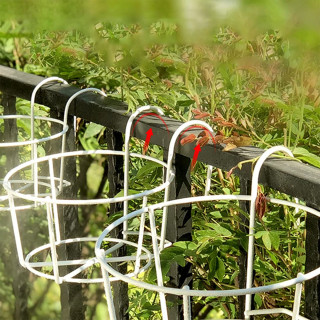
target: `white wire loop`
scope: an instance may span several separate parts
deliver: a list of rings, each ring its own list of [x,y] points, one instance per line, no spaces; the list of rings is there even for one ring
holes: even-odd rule
[[[245,295],[247,299],[253,294],[264,293],[294,286],[296,287],[295,296],[292,310],[284,308],[277,308],[258,310],[251,310],[251,305],[246,304],[245,312],[243,316],[247,319],[251,316],[265,314],[287,314],[293,319],[307,320],[307,318],[299,314],[302,286],[304,282],[320,275],[320,266],[314,270],[304,274],[300,273],[294,278],[272,284],[255,287],[252,287],[253,277],[253,271],[255,220],[256,215],[255,202],[258,192],[258,179],[261,168],[265,160],[272,154],[280,151],[292,157],[292,153],[286,148],[281,146],[271,148],[263,153],[256,165],[253,173],[251,195],[216,195],[196,197],[167,201],[134,211],[122,217],[115,221],[106,228],[99,237],[95,246],[96,257],[100,263],[105,275],[111,275],[133,286],[160,293],[160,302],[162,315],[162,319],[168,319],[167,305],[165,295],[169,294],[183,297],[184,319],[187,320],[191,319],[190,308],[190,300],[188,297],[194,296],[209,297],[225,297]],[[186,287],[182,288],[176,288],[166,287],[163,283],[163,278],[161,266],[161,261],[157,231],[155,223],[155,210],[162,210],[162,217],[166,208],[179,205],[206,202],[218,202],[220,201],[249,201],[251,205],[250,208],[250,214],[249,239],[253,239],[249,243],[248,252],[250,255],[248,259],[247,271],[248,275],[246,288],[241,289],[219,290],[192,290]],[[144,281],[140,278],[129,277],[115,270],[106,259],[106,248],[101,247],[104,239],[107,238],[112,230],[126,221],[131,220],[143,214],[149,215],[152,243],[153,258],[157,275],[157,285],[151,284]],[[294,208],[316,216],[320,219],[320,212],[314,209],[296,202],[272,198],[268,198],[268,202],[280,205]],[[111,291],[106,282],[105,289],[108,305],[111,320],[116,320]]]
[[[98,89],[94,88],[86,88],[77,92],[70,97],[67,102],[65,107],[64,116],[64,123],[67,124],[70,106],[73,100],[80,95],[81,95],[88,92],[95,92],[105,97],[107,96],[104,92]],[[63,186],[64,166],[64,157],[61,157],[60,174],[60,184],[59,189],[62,190]],[[62,155],[65,152],[66,148],[66,135],[63,135],[62,140],[62,144],[61,151]]]
[[[124,151],[106,150],[94,150],[65,152],[65,136],[62,142],[62,152],[55,154],[33,159],[17,166],[9,171],[4,180],[3,184],[8,194],[14,233],[20,264],[35,274],[57,282],[97,283],[104,281],[103,277],[84,278],[78,275],[99,263],[95,255],[89,258],[74,260],[67,260],[59,259],[57,252],[62,245],[69,245],[73,243],[90,242],[96,242],[97,237],[82,237],[70,239],[61,239],[58,206],[63,205],[86,206],[116,203],[127,203],[132,200],[143,199],[143,206],[147,206],[147,197],[166,189],[174,179],[173,169],[168,169],[168,164],[150,156],[129,152],[129,139],[126,134]],[[125,168],[124,181],[124,195],[111,198],[87,199],[66,198],[62,192],[63,186],[69,183],[63,179],[65,168],[65,159],[75,159],[85,156],[89,157],[110,156],[117,156],[124,157]],[[49,234],[48,243],[34,249],[25,256],[15,201],[22,199],[36,206],[46,208]],[[169,179],[164,179],[158,186],[133,194],[129,194],[129,161],[131,157],[155,163],[169,172]],[[144,271],[150,266],[152,259],[152,254],[138,242],[140,238],[146,236],[148,232],[136,232],[123,229],[123,239],[107,238],[108,243],[114,243],[113,247],[106,252],[110,254],[123,245],[127,245],[139,249],[137,257],[128,256],[119,258],[111,257],[106,258],[108,262],[122,262],[136,260],[135,271],[131,272],[126,276],[135,276]],[[151,110],[162,115],[162,110],[156,107],[147,106],[139,109],[131,116],[127,124],[126,133],[130,135],[132,123],[138,114]],[[68,100],[65,110],[64,122],[66,122],[69,108],[73,99],[83,92],[94,91],[104,95],[102,91],[92,88],[79,91]],[[76,266],[75,270],[65,275],[61,274],[59,270],[60,266]],[[50,261],[40,260],[39,255],[49,250]],[[17,176],[27,176],[30,170],[33,174],[30,179],[16,180]],[[138,236],[137,243],[127,240],[127,236]],[[48,172],[47,177],[39,176],[38,172]],[[51,268],[51,273],[46,272],[46,268]],[[118,281],[116,277],[107,281]],[[139,228],[143,230],[143,220]],[[170,244],[166,240],[166,246]]]
[[[282,152],[288,156],[294,157],[290,150],[282,146],[273,147],[265,151],[256,163],[252,177],[251,195],[209,195],[213,167],[208,165],[204,196],[181,199],[169,200],[170,186],[174,179],[173,164],[175,144],[180,136],[190,127],[200,127],[213,135],[213,129],[203,121],[195,120],[182,124],[173,135],[169,145],[167,162],[145,155],[129,152],[129,145],[133,122],[140,114],[151,111],[163,116],[163,110],[153,106],[143,106],[131,115],[127,123],[125,133],[124,151],[106,150],[93,150],[66,152],[66,133],[68,129],[67,121],[70,106],[73,100],[81,94],[88,92],[95,92],[106,97],[104,92],[95,88],[89,88],[78,91],[67,100],[63,121],[48,117],[34,116],[34,105],[37,92],[45,84],[55,81],[67,84],[66,80],[56,77],[51,77],[40,82],[33,91],[31,97],[31,115],[0,115],[1,120],[30,120],[31,129],[30,140],[0,143],[0,148],[6,148],[31,146],[31,160],[17,166],[9,171],[1,183],[8,194],[0,196],[0,203],[8,201],[9,207],[0,206],[0,211],[10,210],[15,240],[20,264],[36,275],[52,280],[59,284],[63,282],[86,283],[104,283],[110,319],[116,320],[111,287],[112,281],[123,281],[131,285],[159,293],[162,318],[168,319],[166,294],[182,296],[184,320],[191,320],[191,296],[212,297],[246,296],[244,319],[249,320],[251,316],[269,314],[287,314],[293,319],[309,320],[300,314],[302,287],[304,282],[320,275],[320,267],[305,274],[300,273],[294,278],[263,286],[253,287],[253,272],[256,211],[255,205],[258,193],[259,174],[264,163],[273,153]],[[220,201],[246,201],[250,203],[250,213],[246,287],[241,289],[219,290],[194,290],[186,286],[182,288],[172,288],[165,285],[161,265],[161,251],[172,244],[166,240],[166,232],[169,219],[168,208],[176,205]],[[84,157],[119,156],[124,158],[124,182],[123,195],[111,198],[87,199],[65,198],[62,192],[64,187],[71,184],[64,179],[65,171],[65,159]],[[60,233],[59,206],[64,205],[79,206],[104,205],[123,202],[123,215],[104,229],[99,237],[81,237],[69,239],[63,239]],[[27,214],[29,208],[45,208],[48,227],[48,239],[46,243],[33,249],[26,254],[17,213]],[[131,157],[155,163],[167,171],[161,184],[134,194],[129,194],[129,165]],[[251,310],[251,295],[273,291],[295,285],[295,294],[292,310],[281,308]],[[83,242],[95,242],[95,256],[74,260],[58,259],[60,247]],[[62,137],[60,153],[39,158],[37,150],[38,144]],[[61,125],[61,131],[50,136],[35,138],[35,124],[37,120]],[[316,216],[320,218],[320,214],[317,210],[293,201],[268,198],[270,203],[294,208]],[[157,285],[145,282],[141,276],[153,263],[156,266]],[[96,264],[100,265],[102,275],[86,279],[80,275]],[[114,263],[130,262],[134,265],[125,275],[115,269]],[[117,249],[125,245],[132,248],[135,253],[124,256],[111,256]],[[163,203],[148,204],[148,196],[164,191]],[[129,201],[142,199],[142,208],[129,213]],[[110,233],[119,225],[123,225],[123,235],[121,239],[112,238]],[[128,223],[135,218],[140,218],[138,229],[130,230]],[[64,266],[74,266],[73,271],[62,275],[59,269]],[[161,224],[157,226],[159,219],[155,212],[161,211]],[[50,258],[38,258],[48,251]],[[146,231],[146,221],[150,224],[149,231]],[[26,202],[21,206],[21,198]],[[151,242],[145,239],[151,237]],[[43,175],[43,171],[49,174]]]
[[[175,145],[180,135],[188,128],[192,129],[193,127],[205,129],[207,131],[213,136],[213,129],[206,123],[199,120],[194,120],[183,124],[176,130],[171,139],[169,144],[166,177],[167,186],[165,189],[164,202],[168,201],[169,197],[171,178],[173,175],[172,169],[173,163]],[[162,221],[160,240],[157,234],[155,228],[155,219],[154,214],[149,216],[152,225],[150,234],[152,238],[153,248],[153,257],[160,264],[159,252],[171,244],[166,241],[167,215],[167,208],[164,206]],[[141,212],[141,220],[139,232],[139,237],[135,263],[134,268],[135,271],[134,276],[138,276],[137,270],[140,268],[140,260],[141,248],[143,248],[144,235],[147,235],[144,231],[145,222],[146,206],[144,205]],[[110,317],[115,320],[115,312],[109,278],[111,273],[109,274],[107,269],[102,267],[102,272],[104,280],[104,284],[109,310]],[[126,240],[126,233],[129,234],[127,220],[128,222],[128,208],[125,203],[124,216],[118,221],[122,220],[124,233]],[[208,166],[206,179],[205,196],[210,192],[211,180],[212,166]],[[105,251],[101,249],[101,241],[100,246],[96,247],[96,252],[101,258],[101,262],[108,264]],[[161,274],[161,271],[157,270],[158,281],[158,285],[163,286],[163,282]],[[162,305],[165,304],[165,295],[160,291],[160,300]],[[131,131],[127,126],[125,145],[128,145],[128,137]],[[164,314],[165,319],[167,316],[166,310],[163,310]],[[137,112],[131,116],[133,117],[137,116]],[[125,162],[125,169],[128,164],[128,162]],[[113,277],[118,280],[123,280],[117,277]],[[186,314],[190,314],[190,312],[186,310]],[[158,240],[161,241],[158,247]],[[100,254],[102,250],[104,254]],[[131,275],[129,278],[133,278]],[[130,123],[131,118],[129,120]]]
[[[202,121],[198,120],[192,120],[181,125],[175,132],[171,140],[169,145],[168,156],[168,167],[166,179],[168,180],[172,166],[174,154],[174,150],[176,142],[178,138],[184,130],[188,128],[197,126],[202,128],[208,131],[213,135],[214,135],[213,129],[206,123]],[[161,230],[160,250],[164,249],[164,245],[166,236],[167,224],[167,208],[164,208],[163,215]],[[208,166],[205,194],[207,195],[209,193],[211,182],[211,175],[209,175],[212,171],[212,166]],[[169,193],[170,191],[169,188],[165,190],[164,202],[169,200]]]
[[[34,112],[34,108],[36,95],[38,91],[42,86],[51,82],[59,82],[64,84],[68,84],[64,79],[57,77],[51,77],[43,80],[35,87],[32,93],[30,101],[30,115],[0,115],[0,119],[5,121],[12,120],[30,120],[30,139],[26,140],[18,141],[20,140],[9,142],[0,142],[0,148],[15,148],[29,146],[31,147],[31,159],[34,160],[37,158],[37,148],[39,144],[57,139],[64,136],[68,129],[68,125],[64,122],[60,120],[54,118],[39,116],[35,116]],[[42,121],[48,123],[48,129],[49,125],[54,123],[61,126],[61,130],[57,133],[46,136],[39,138],[35,138],[35,121],[37,120]],[[0,203],[8,200],[8,195],[0,195]],[[0,211],[8,211],[11,209],[5,205],[0,207]],[[24,210],[26,206],[17,206],[16,210]],[[0,184],[3,183],[1,179]]]
[[[16,189],[12,187],[13,182],[15,181],[13,177],[23,171],[28,169],[35,163],[39,164],[44,163],[49,166],[49,163],[54,160],[58,160],[80,156],[94,156],[98,155],[115,156],[125,156],[125,151],[105,150],[81,150],[79,151],[74,151],[50,155],[39,158],[35,161],[31,160],[17,166],[9,171],[4,179],[3,184],[8,193],[16,198],[24,199],[33,202],[37,202],[41,204],[47,203],[61,205],[83,205],[106,204],[128,201],[138,199],[155,193],[165,189],[172,182],[174,175],[172,168],[170,171],[169,180],[162,183],[158,186],[152,189],[143,191],[135,194],[124,196],[120,196],[113,198],[89,199],[73,199],[55,198],[52,194],[53,190],[60,191],[55,182],[49,193],[42,194],[40,193],[36,195],[33,192],[29,193],[22,192],[25,190],[20,188]],[[129,157],[134,157],[151,161],[159,164],[165,168],[168,167],[167,163],[152,157],[135,153],[129,153]],[[21,183],[30,184],[37,184],[39,181],[25,180],[21,180]],[[60,181],[60,176],[51,175],[47,178]],[[66,180],[64,184],[68,184]]]

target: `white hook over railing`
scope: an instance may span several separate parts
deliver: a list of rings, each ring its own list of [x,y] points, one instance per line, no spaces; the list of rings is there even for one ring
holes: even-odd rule
[[[39,276],[56,281],[84,283],[94,283],[103,282],[102,278],[92,278],[88,279],[76,276],[98,262],[96,257],[74,260],[59,260],[53,257],[50,261],[39,261],[39,252],[51,250],[52,257],[56,256],[53,246],[57,247],[69,243],[89,242],[96,241],[97,237],[80,237],[69,239],[62,239],[60,233],[60,225],[58,213],[58,205],[75,205],[79,206],[118,203],[127,200],[143,199],[143,206],[147,206],[147,197],[152,194],[158,193],[165,189],[167,185],[173,181],[173,174],[171,171],[171,178],[169,182],[164,181],[159,185],[151,189],[144,190],[138,194],[111,198],[87,199],[79,199],[75,198],[67,199],[62,197],[58,197],[57,183],[59,183],[59,177],[55,174],[54,161],[60,161],[61,157],[71,158],[72,157],[97,155],[112,156],[119,156],[124,157],[124,151],[110,150],[82,150],[49,155],[37,159],[37,166],[44,165],[44,168],[48,168],[48,175],[45,180],[39,182],[39,186],[44,186],[43,191],[37,195],[25,191],[25,186],[32,186],[32,180],[26,179],[19,181],[24,185],[21,187],[16,185],[17,181],[13,177],[17,174],[21,175],[26,169],[28,173],[35,160],[28,161],[10,170],[4,179],[3,185],[9,196],[10,207],[14,234],[20,263],[33,273]],[[23,199],[29,202],[41,204],[40,208],[46,204],[48,225],[50,238],[48,243],[34,249],[24,257],[24,250],[29,250],[29,248],[23,248],[23,239],[21,239],[20,234],[16,211],[17,207],[14,203],[15,199]],[[117,249],[118,245],[122,246],[128,244],[136,248],[139,253],[136,257],[128,256],[123,258],[107,258],[107,262],[123,262],[136,260],[145,262],[142,266],[129,273],[128,276],[132,276],[140,274],[150,267],[152,258],[152,254],[143,245],[143,238],[144,234],[133,231],[129,234],[139,235],[139,239],[138,243],[134,243],[121,239],[115,239],[109,238],[111,242],[116,243],[108,254],[113,252]],[[135,157],[160,164],[164,168],[168,167],[166,163],[160,160],[145,155],[130,153],[130,157]],[[59,266],[73,265],[78,264],[81,266],[64,276],[59,275]],[[47,274],[36,269],[47,266],[51,266],[55,270],[54,274]],[[141,223],[141,231],[144,227],[144,222],[142,218]],[[32,261],[36,255],[38,262]],[[29,209],[33,204],[23,209],[24,210]],[[112,281],[118,281],[114,277]],[[67,181],[63,181],[65,185]],[[32,210],[27,213],[32,213]]]
[[[167,319],[168,314],[167,309],[166,294],[181,296],[183,299],[184,320],[191,320],[190,301],[190,296],[215,297],[230,297],[243,295],[247,298],[254,294],[264,293],[294,286],[296,287],[293,308],[294,309],[278,308],[251,310],[250,306],[245,310],[244,314],[245,320],[255,315],[280,314],[286,314],[293,320],[307,320],[309,319],[299,314],[301,303],[301,293],[304,282],[320,275],[320,266],[306,274],[298,273],[297,277],[271,284],[254,287],[252,287],[253,255],[253,251],[251,253],[247,268],[247,275],[251,281],[247,284],[247,288],[241,289],[207,290],[192,290],[185,286],[181,289],[177,288],[168,287],[164,285],[163,276],[161,266],[161,258],[155,221],[155,211],[173,206],[203,202],[230,201],[249,201],[251,205],[250,212],[250,239],[249,251],[253,249],[254,241],[255,201],[257,197],[258,187],[258,180],[261,167],[269,156],[275,152],[283,152],[292,157],[290,150],[282,146],[278,146],[264,152],[258,161],[253,172],[251,194],[249,195],[216,195],[178,199],[150,205],[146,208],[134,211],[123,217],[116,220],[103,231],[96,243],[95,252],[103,270],[107,273],[112,275],[118,279],[134,286],[159,293],[162,319]],[[157,279],[157,285],[146,282],[140,278],[122,274],[113,268],[105,257],[109,249],[101,249],[102,245],[114,228],[125,222],[146,214],[146,209],[149,215],[150,227],[152,239],[152,247]],[[301,210],[320,218],[320,212],[312,208],[305,206],[294,201],[290,201],[273,198],[267,198],[271,203],[289,207]],[[112,303],[113,303],[111,294],[108,301],[108,307],[113,308]],[[169,169],[169,162],[166,167]],[[141,245],[140,242],[137,247]]]
[[[35,98],[38,91],[42,86],[50,82],[60,82],[64,84],[68,84],[69,83],[65,80],[61,78],[57,77],[51,77],[47,78],[38,83],[36,87],[33,89],[30,101],[31,113],[31,141],[34,140],[34,121],[35,117],[34,114],[34,110]],[[35,151],[33,147],[32,150],[32,154],[31,159],[33,159],[34,153]]]
[[[33,89],[30,101],[31,115],[31,141],[34,141],[34,122],[35,118],[34,111],[34,107],[36,95],[38,91],[42,86],[51,82],[60,82],[64,84],[68,84],[69,83],[65,80],[61,78],[57,77],[50,77],[43,80]],[[36,163],[35,161],[35,165],[32,168],[32,172],[33,180],[35,181],[34,186],[34,192],[37,196],[38,192],[38,172]],[[37,143],[33,143],[31,147],[31,159],[33,160],[37,159]],[[64,128],[62,129],[65,129],[65,125]]]
[[[105,97],[107,96],[103,91],[96,88],[86,88],[77,92],[70,97],[67,102],[65,107],[64,116],[64,126],[67,126],[67,122],[69,111],[70,106],[73,100],[80,95],[87,92],[95,92]],[[64,157],[61,158],[60,171],[60,183],[59,190],[62,191],[63,185],[64,165]],[[66,146],[66,135],[63,135],[62,140],[61,152],[62,154],[65,152]]]
[[[129,145],[132,127],[133,122],[136,117],[140,114],[144,112],[152,111],[163,117],[164,113],[161,108],[153,106],[144,106],[137,109],[130,117],[127,123],[125,133],[125,142],[124,147],[125,151],[124,162],[124,197],[128,196],[129,188],[129,160],[130,156],[129,151]],[[124,216],[128,214],[128,200],[126,200],[125,202],[124,200],[124,205],[123,212]],[[123,235],[124,239],[127,239],[127,235],[126,232],[128,228],[127,222],[125,222],[123,228]]]
[[[213,129],[206,123],[202,121],[198,120],[193,120],[183,124],[176,130],[171,139],[169,147],[168,154],[167,164],[168,164],[166,176],[167,182],[170,177],[170,172],[172,168],[173,157],[174,155],[174,150],[176,142],[181,133],[187,128],[193,126],[198,126],[203,129],[207,129],[213,136],[214,134]],[[167,216],[168,208],[164,206],[163,213],[161,231],[160,250],[163,250],[166,236],[167,220]],[[210,186],[211,176],[207,175],[206,183],[205,196],[209,192]],[[165,202],[169,200],[169,191],[170,186],[165,189],[165,193],[164,200]],[[208,166],[208,171],[212,172],[212,166]]]
[[[246,310],[244,316],[249,317],[255,315],[278,314],[287,314],[293,318],[291,319],[310,320],[298,314],[298,305],[301,298],[301,286],[297,285],[320,275],[320,266],[306,274],[299,273],[297,277],[287,280],[283,280],[279,282],[251,288],[239,289],[234,289],[196,290],[192,290],[184,288],[174,288],[161,285],[163,278],[161,270],[161,257],[158,245],[154,215],[154,211],[166,207],[173,206],[203,202],[229,201],[251,201],[251,195],[212,195],[210,196],[192,197],[170,201],[152,205],[147,208],[143,208],[130,213],[126,216],[121,217],[108,226],[101,234],[95,245],[95,251],[102,268],[106,270],[107,273],[112,275],[118,279],[127,283],[133,286],[160,293],[160,300],[161,310],[163,314],[162,319],[166,319],[166,312],[167,306],[165,298],[166,294],[182,296],[186,302],[186,298],[191,296],[204,297],[227,297],[256,294],[279,290],[285,288],[296,286],[295,302],[294,303],[293,311],[285,308],[279,308],[252,310]],[[150,227],[152,235],[152,245],[157,277],[157,285],[146,282],[141,279],[122,274],[113,268],[109,262],[104,258],[107,253],[108,249],[102,249],[102,245],[114,228],[122,224],[126,220],[135,219],[145,212],[148,210],[150,221]],[[320,218],[320,212],[309,207],[301,205],[291,201],[269,198],[269,201],[273,203],[299,209],[307,212]],[[112,308],[112,298],[111,301],[111,306],[108,301],[108,307]],[[296,313],[296,318],[293,317]]]
[[[267,159],[273,154],[277,152],[282,152],[286,154],[291,157],[294,157],[291,151],[287,148],[283,146],[275,146],[265,151],[258,160],[255,166],[252,177],[251,195],[250,210],[249,233],[248,251],[247,264],[247,271],[246,288],[251,288],[253,280],[253,271],[254,249],[254,245],[255,211],[256,213],[255,204],[258,193],[258,183],[260,171],[262,166]],[[245,311],[251,310],[251,295],[246,295],[245,307]],[[249,320],[249,316],[246,316],[245,320]]]

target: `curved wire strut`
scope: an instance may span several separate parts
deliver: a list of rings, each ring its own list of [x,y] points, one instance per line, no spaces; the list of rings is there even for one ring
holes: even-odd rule
[[[300,273],[294,278],[267,285],[252,287],[253,277],[253,271],[255,220],[255,202],[258,191],[258,180],[261,167],[270,155],[276,152],[283,152],[292,157],[290,150],[282,146],[277,146],[265,151],[257,163],[253,172],[252,181],[251,195],[216,195],[197,197],[193,197],[162,202],[130,213],[126,216],[120,218],[108,226],[102,233],[97,240],[95,248],[96,256],[100,263],[105,275],[111,275],[131,285],[155,292],[160,293],[160,302],[162,315],[162,319],[168,319],[167,305],[165,296],[166,294],[182,296],[183,300],[184,320],[191,320],[190,303],[190,296],[211,297],[246,296],[246,301],[251,301],[251,294],[263,293],[273,291],[292,286],[296,287],[293,305],[293,309],[279,308],[251,310],[251,305],[246,303],[246,307],[244,315],[245,319],[249,319],[250,316],[268,314],[287,314],[293,319],[309,320],[307,318],[299,314],[301,300],[302,286],[304,282],[320,275],[320,266],[314,270],[304,274]],[[250,214],[249,245],[248,252],[250,255],[248,259],[247,270],[248,275],[246,288],[242,289],[220,290],[192,290],[188,287],[178,288],[167,287],[164,285],[158,241],[156,233],[155,214],[155,210],[162,210],[162,217],[166,208],[183,204],[189,204],[193,203],[227,201],[250,201]],[[157,277],[157,285],[148,283],[138,278],[129,277],[118,272],[107,262],[105,251],[101,246],[104,240],[114,228],[129,220],[142,215],[143,214],[149,214],[152,241],[153,257],[155,265]],[[320,212],[314,209],[296,202],[271,198],[266,198],[270,202],[276,204],[290,207],[307,212],[320,218]],[[108,303],[109,313],[112,320],[116,320],[112,298],[109,294],[111,292],[107,282],[105,282],[106,295]]]
[[[0,148],[16,147],[27,146],[31,146],[31,159],[33,160],[37,159],[37,148],[39,143],[41,143],[53,140],[65,135],[69,127],[61,121],[57,119],[46,117],[35,116],[34,112],[34,108],[36,95],[38,91],[42,86],[51,82],[59,82],[64,84],[68,84],[64,79],[57,77],[49,77],[39,82],[32,92],[30,100],[30,115],[0,115],[0,119],[6,120],[13,119],[30,119],[30,128],[31,126],[30,140],[19,141],[9,142],[4,142],[0,143]],[[35,139],[35,130],[34,126],[35,124],[35,120],[45,121],[49,123],[56,123],[62,125],[62,130],[55,134],[45,137],[39,139]],[[32,171],[32,176],[36,182],[38,181],[37,168],[33,166]],[[0,202],[8,200],[8,196],[6,195],[0,197]],[[8,207],[1,207],[0,211],[8,211],[11,209]],[[34,192],[37,193],[38,184],[34,184]],[[16,208],[19,210],[24,210],[24,206],[21,206]]]
[[[139,109],[130,118],[126,126],[125,151],[105,150],[94,150],[65,152],[66,137],[63,136],[61,149],[60,153],[32,159],[10,170],[4,179],[4,187],[8,193],[15,239],[20,264],[39,276],[52,280],[59,284],[63,282],[92,283],[104,282],[103,276],[90,279],[85,279],[77,275],[99,262],[95,256],[90,258],[74,260],[59,260],[57,250],[59,246],[82,242],[96,242],[97,237],[85,237],[69,239],[61,239],[58,206],[63,205],[88,206],[92,205],[116,203],[129,201],[142,198],[144,208],[147,204],[147,196],[159,192],[167,188],[173,180],[174,176],[173,172],[169,168],[169,179],[164,181],[159,185],[135,194],[129,194],[129,159],[133,157],[153,162],[158,164],[167,170],[168,164],[153,157],[129,152],[129,138],[131,127],[135,117],[140,113],[151,110],[163,114],[162,110],[156,107],[145,106]],[[89,156],[96,156],[94,155],[117,156],[125,157],[125,176],[124,195],[112,198],[86,199],[67,199],[60,196],[63,186],[69,183],[63,179],[65,158]],[[23,199],[27,201],[46,208],[49,234],[48,243],[34,249],[25,256],[16,211],[15,199]],[[135,262],[135,270],[126,274],[131,277],[136,276],[150,267],[153,255],[143,245],[143,237],[148,236],[149,232],[143,232],[145,222],[141,218],[140,232],[124,230],[122,239],[107,238],[109,242],[114,243],[113,247],[105,252],[109,254],[125,244],[137,249],[137,256],[115,257],[107,258],[108,263],[131,261]],[[38,168],[48,171],[48,177],[41,177],[34,174],[31,180],[25,179],[18,182],[24,186],[15,187],[19,183],[13,178],[17,175],[21,175],[25,170],[34,172],[38,172]],[[96,92],[104,96],[103,92],[94,88],[87,88],[78,92],[69,98],[65,108],[64,121],[66,126],[70,106],[73,100],[79,95],[86,92]],[[79,265],[76,269],[62,276],[59,271],[59,266],[75,266]],[[45,251],[50,251],[51,261],[44,261],[38,256]],[[139,238],[137,243],[127,240],[127,235],[135,235]],[[60,161],[59,175],[56,177],[54,162]],[[52,275],[37,268],[52,267]],[[45,187],[40,194],[39,186]],[[108,282],[117,281],[115,276]],[[30,184],[34,186],[34,190],[29,190]],[[166,246],[170,245],[166,241]],[[35,258],[39,260],[34,262]]]

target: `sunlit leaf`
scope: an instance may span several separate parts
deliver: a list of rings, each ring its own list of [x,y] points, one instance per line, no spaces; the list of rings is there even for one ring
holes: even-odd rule
[[[296,148],[293,151],[294,156],[310,164],[320,168],[320,157],[314,154],[310,153],[307,149],[300,147]]]
[[[271,250],[272,243],[271,239],[270,234],[271,233],[267,232],[262,235],[262,240],[265,246],[268,250]]]
[[[94,123],[90,123],[86,129],[85,133],[84,133],[83,137],[87,139],[88,138],[93,137],[100,133],[100,132],[104,127],[101,125]]]
[[[279,249],[280,241],[279,233],[275,231],[270,231],[269,235],[271,242],[272,245],[274,249],[278,250]]]
[[[220,282],[224,280],[223,279],[225,274],[225,265],[223,261],[218,257],[217,258],[217,265],[216,276],[217,278]]]

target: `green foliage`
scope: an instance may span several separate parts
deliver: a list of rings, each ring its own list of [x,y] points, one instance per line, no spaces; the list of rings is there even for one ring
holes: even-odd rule
[[[192,241],[181,241],[162,251],[161,256],[161,263],[164,279],[169,279],[166,274],[174,262],[183,267],[187,263],[191,263],[193,268],[193,288],[210,290],[221,289],[227,290],[238,287],[239,271],[239,261],[243,253],[247,248],[247,234],[242,231],[242,225],[238,215],[242,212],[237,203],[232,204],[224,201],[219,201],[213,204],[194,206],[192,220],[195,228]],[[305,212],[296,212],[292,209],[284,208],[269,204],[267,212],[262,221],[256,223],[255,244],[255,259],[254,263],[255,277],[255,285],[259,286],[282,281],[295,277],[298,272],[304,272],[305,250],[304,244]],[[194,303],[198,306],[202,305],[203,313],[207,308],[214,310],[219,310],[227,317],[236,317],[237,307],[237,298],[213,298],[195,299]],[[290,308],[292,301],[292,290],[283,290],[281,300],[278,293],[271,293],[267,296],[257,296],[255,299],[257,308],[265,308],[272,299],[277,299],[277,305]],[[156,281],[155,269],[148,274],[147,280],[152,282]],[[278,197],[282,196],[270,190],[270,195]],[[297,219],[301,221],[297,225]]]
[[[310,153],[307,149],[300,147],[299,148],[295,148],[293,151],[293,153],[295,157],[304,161],[311,164],[312,165],[320,168],[320,157],[314,154]]]
[[[144,27],[160,20],[174,23],[179,25],[179,34],[175,39],[187,42],[196,42],[207,43],[222,25],[230,25],[235,31],[246,39],[251,39],[270,30],[280,30],[282,36],[288,39],[297,53],[310,53],[317,57],[316,52],[319,42],[319,20],[317,14],[318,4],[317,0],[307,0],[302,3],[298,0],[287,1],[283,0],[276,1],[266,0],[259,1],[245,0],[214,1],[204,0],[191,0],[187,2],[164,1],[160,4],[156,2],[146,2],[142,0],[125,1],[95,0],[89,2],[70,0],[49,2],[44,0],[17,0],[11,3],[1,0],[2,15],[8,19],[23,21],[28,32],[35,32],[44,30],[51,31],[61,31],[80,30],[88,35],[92,34],[91,26],[100,21],[106,21],[113,24],[120,23],[129,25],[138,23]],[[120,38],[116,34],[115,39]]]
[[[24,26],[14,20],[15,21],[8,20],[4,21],[0,20],[0,65],[6,65],[20,69],[25,63],[28,55],[23,45],[25,40],[31,35],[24,32]]]
[[[108,95],[114,98],[124,100],[128,105],[130,111],[139,106],[148,104],[162,106],[170,116],[185,121],[192,118],[192,108],[210,112],[212,116],[208,121],[216,130],[220,130],[225,136],[236,134],[250,137],[259,146],[283,144],[294,149],[303,145],[313,153],[317,151],[320,135],[317,124],[320,120],[318,111],[320,78],[313,70],[314,64],[301,63],[298,67],[291,56],[292,50],[287,39],[282,38],[280,31],[270,31],[247,40],[230,28],[221,28],[206,45],[178,43],[172,43],[166,40],[166,36],[179,35],[178,27],[174,24],[159,22],[147,26],[103,23],[95,24],[91,38],[78,31],[62,32],[41,32],[34,35],[24,46],[29,50],[30,58],[24,66],[25,71],[49,76],[58,75],[81,85],[97,87],[107,91]],[[217,110],[232,127],[214,119]]]
[[[26,1],[1,1],[1,8],[8,20],[0,22],[0,63],[32,73],[46,76],[57,75],[80,87],[95,87],[103,89],[110,97],[125,101],[130,112],[143,104],[162,106],[168,116],[184,121],[191,120],[194,109],[211,114],[205,118],[222,137],[250,137],[253,144],[262,147],[283,144],[291,148],[297,158],[320,168],[319,148],[320,142],[320,79],[316,71],[319,66],[319,22],[316,1],[259,1],[243,0],[226,2],[192,0],[187,3],[167,1],[161,3],[140,1],[101,1],[80,2],[71,0],[51,2],[30,0]],[[236,287],[240,271],[238,264],[242,252],[247,248],[248,238],[242,227],[239,203],[222,201],[202,206],[194,205],[192,209],[194,230],[193,240],[176,243],[161,253],[164,278],[173,262],[181,266],[192,263],[194,276],[194,289],[227,289]],[[267,213],[257,224],[255,238],[255,286],[291,278],[304,269],[305,255],[304,239],[305,213],[269,205]],[[82,197],[105,196],[109,191],[109,184],[104,180],[106,157],[94,157],[87,163],[79,163],[78,171],[88,186],[79,191]],[[156,164],[133,159],[131,166],[130,193],[136,193],[161,183],[162,169]],[[157,294],[131,288],[130,317],[138,319],[159,318],[159,298]],[[80,220],[85,231],[97,236],[104,225],[121,216],[122,212],[106,217],[110,206],[99,206],[86,211],[80,209]],[[236,298],[204,299],[194,299],[195,306],[201,306],[200,314],[209,311],[208,317],[236,317]],[[106,147],[105,141],[106,129],[97,124],[81,122],[78,132],[79,147],[87,150]],[[212,177],[212,194],[239,193],[237,179],[215,170]],[[101,319],[106,314],[99,296],[88,290],[88,316]],[[12,313],[13,299],[8,281],[3,281],[0,287],[1,307],[8,315]],[[56,318],[59,312],[54,296],[50,297],[38,307],[43,318]],[[204,180],[204,165],[197,163],[193,177],[192,194],[203,194]],[[255,295],[256,307],[263,308],[273,303],[273,294],[267,295]],[[283,290],[281,299],[277,298],[279,306],[291,305],[293,290]],[[30,220],[31,237],[45,228],[40,219]],[[19,121],[21,140],[29,134],[31,125],[26,121]],[[36,303],[42,294],[36,281],[30,304]],[[140,153],[144,144],[132,138],[131,149]],[[149,153],[158,158],[162,158],[162,150],[154,146],[149,148]],[[19,112],[28,113],[28,103],[18,101]],[[146,275],[146,280],[155,283],[156,276],[153,268]],[[132,230],[138,230],[139,218],[129,223]],[[152,196],[150,201],[162,201],[163,193]],[[132,201],[129,210],[134,210],[141,202]],[[9,230],[1,226],[0,233],[7,237]],[[287,198],[268,189],[269,194]],[[46,134],[40,122],[36,127]],[[95,310],[91,305],[92,301],[100,306]],[[0,278],[5,271],[0,263]],[[2,167],[6,159],[1,156],[0,163]],[[37,114],[46,112],[38,107]],[[45,308],[51,303],[53,310]],[[0,123],[0,135],[4,130]]]

